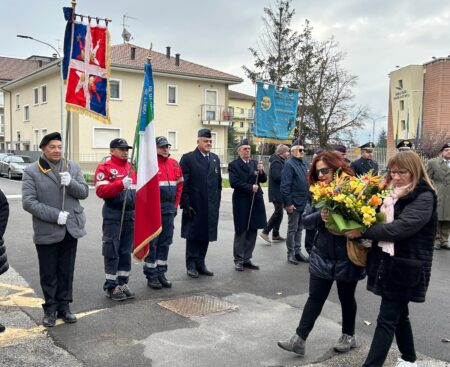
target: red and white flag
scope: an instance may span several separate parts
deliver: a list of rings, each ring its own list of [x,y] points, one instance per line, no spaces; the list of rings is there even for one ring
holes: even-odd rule
[[[158,166],[154,127],[153,113],[154,89],[151,63],[145,64],[145,73],[140,115],[138,125],[136,141],[137,157],[136,161],[137,173],[137,182],[135,216],[134,247],[133,252],[135,258],[139,260],[143,260],[149,252],[149,242],[161,233],[161,219],[160,194],[158,176]]]

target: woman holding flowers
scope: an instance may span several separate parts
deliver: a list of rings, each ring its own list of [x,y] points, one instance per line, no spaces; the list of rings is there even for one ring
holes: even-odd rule
[[[418,155],[410,150],[395,154],[389,161],[387,182],[392,190],[391,194],[385,198],[381,210],[385,215],[385,224],[373,224],[362,236],[373,240],[372,248],[369,253],[367,265],[368,278],[367,289],[377,295],[381,296],[381,303],[376,328],[368,356],[364,364],[365,367],[383,366],[395,335],[401,355],[396,366],[416,366],[416,357],[408,307],[409,302],[424,302],[430,278],[433,250],[433,243],[436,230],[436,195],[432,184]],[[355,229],[345,234],[350,239],[361,237],[361,233]]]
[[[366,268],[354,265],[348,258],[346,247],[347,240],[345,236],[329,230],[324,226],[330,219],[329,209],[323,208],[319,211],[310,207],[305,210],[303,221],[305,228],[317,229],[317,237],[310,255],[309,269],[310,273],[309,296],[304,308],[296,333],[290,339],[278,342],[279,347],[303,356],[305,352],[305,342],[313,328],[316,320],[319,316],[333,284],[336,280],[338,293],[342,311],[342,334],[334,348],[337,352],[347,352],[356,346],[354,333],[357,308],[355,297],[355,292],[358,281],[364,278]],[[327,191],[331,187],[330,183],[335,175],[343,177],[353,176],[353,171],[340,155],[334,152],[321,152],[312,162],[308,178],[310,185],[314,185],[321,182],[319,190]]]

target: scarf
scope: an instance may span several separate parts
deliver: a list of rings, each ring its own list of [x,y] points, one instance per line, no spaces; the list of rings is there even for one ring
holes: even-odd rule
[[[392,223],[394,219],[394,206],[398,199],[406,195],[409,191],[411,184],[405,186],[399,187],[395,187],[392,193],[383,200],[383,203],[379,210],[384,214],[385,219],[385,223]],[[380,241],[377,245],[382,248],[382,251],[387,253],[391,256],[394,256],[394,242]]]

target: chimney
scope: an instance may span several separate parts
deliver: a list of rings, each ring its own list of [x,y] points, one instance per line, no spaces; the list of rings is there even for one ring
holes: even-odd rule
[[[42,67],[43,63],[42,60],[37,60],[38,64],[38,67]]]
[[[131,60],[135,60],[136,51],[136,47],[131,47],[130,49],[131,55],[130,53]]]
[[[175,55],[175,64],[176,66],[180,66],[180,55],[181,54],[177,53]]]
[[[56,53],[53,53],[52,56],[55,60],[58,56]]]
[[[169,59],[170,59],[171,48],[172,47],[168,46],[166,48],[166,58]]]

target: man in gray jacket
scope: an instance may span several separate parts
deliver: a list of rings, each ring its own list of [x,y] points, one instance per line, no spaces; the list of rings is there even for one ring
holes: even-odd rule
[[[43,306],[44,312],[43,325],[47,327],[55,326],[56,318],[62,318],[65,323],[74,323],[78,320],[70,311],[69,305],[72,301],[72,286],[77,244],[78,239],[86,234],[85,225],[86,219],[79,201],[88,197],[89,190],[82,173],[79,165],[72,161],[68,161],[66,167],[62,154],[61,134],[56,132],[44,136],[39,146],[43,153],[37,162],[33,163],[24,170],[22,186],[22,202],[24,210],[32,214],[34,235],[33,240],[36,246],[39,262],[40,281],[45,300]],[[63,194],[65,196],[63,207]]]

